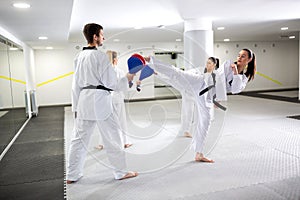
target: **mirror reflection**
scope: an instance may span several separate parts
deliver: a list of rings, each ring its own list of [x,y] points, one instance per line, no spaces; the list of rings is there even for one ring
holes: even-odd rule
[[[0,98],[0,153],[4,152],[3,151],[14,137],[15,135],[22,126],[26,120],[25,97],[24,91],[26,90],[25,73],[24,59],[23,52],[22,48],[5,38],[0,36]]]

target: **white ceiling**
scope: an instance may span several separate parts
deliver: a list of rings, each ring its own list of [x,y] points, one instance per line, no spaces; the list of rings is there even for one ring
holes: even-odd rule
[[[113,42],[113,39],[118,39],[122,42],[173,42],[178,38],[183,39],[184,20],[189,19],[211,19],[213,23],[214,41],[223,41],[223,39],[228,38],[232,41],[274,41],[286,39],[286,36],[295,35],[298,41],[300,26],[300,0],[226,0],[125,0],[104,1],[102,0],[23,0],[31,5],[31,8],[24,10],[17,9],[11,6],[16,0],[0,0],[0,26],[15,36],[35,49],[44,48],[51,45],[55,48],[61,48],[69,42],[84,42],[82,31],[84,24],[94,22],[103,25],[106,42]],[[47,36],[48,40],[44,41],[38,40],[38,36]],[[220,31],[215,29],[220,26],[224,26],[226,30]],[[285,32],[279,29],[284,26],[290,27]],[[133,29],[137,26],[145,27],[142,29]],[[157,27],[164,24],[165,28],[159,28]]]

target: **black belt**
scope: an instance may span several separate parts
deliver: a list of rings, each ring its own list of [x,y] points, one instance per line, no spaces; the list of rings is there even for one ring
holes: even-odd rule
[[[226,111],[226,107],[222,106],[220,103],[215,100],[216,98],[216,94],[214,94],[213,97],[213,102],[216,106],[224,111]],[[199,94],[199,96],[200,96],[207,92],[212,88],[216,86],[211,85],[213,86],[210,86],[202,90]]]
[[[98,89],[105,90],[111,92],[109,91],[113,91],[113,90],[102,85],[95,86],[91,85],[81,88],[84,89]]]
[[[213,84],[214,85],[209,86],[201,91],[200,90],[199,96],[200,96],[207,92],[214,87],[215,87],[216,82],[215,78],[215,74],[213,73],[212,72]],[[216,94],[214,94],[213,97],[213,102],[215,106],[216,104],[216,106],[224,111],[226,111],[226,107],[222,106],[219,102],[215,101],[216,97]]]

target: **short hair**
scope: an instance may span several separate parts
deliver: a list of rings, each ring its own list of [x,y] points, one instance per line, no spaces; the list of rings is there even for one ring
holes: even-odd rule
[[[103,27],[101,25],[94,23],[89,23],[84,26],[83,33],[86,39],[89,44],[92,43],[93,43],[93,36],[95,35],[99,37],[100,30],[103,30]]]

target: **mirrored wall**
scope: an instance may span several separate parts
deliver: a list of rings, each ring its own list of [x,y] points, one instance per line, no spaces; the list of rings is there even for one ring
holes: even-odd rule
[[[23,51],[21,47],[0,35],[0,154],[1,154],[28,118],[26,116],[25,97],[26,84],[25,79],[25,68]]]

